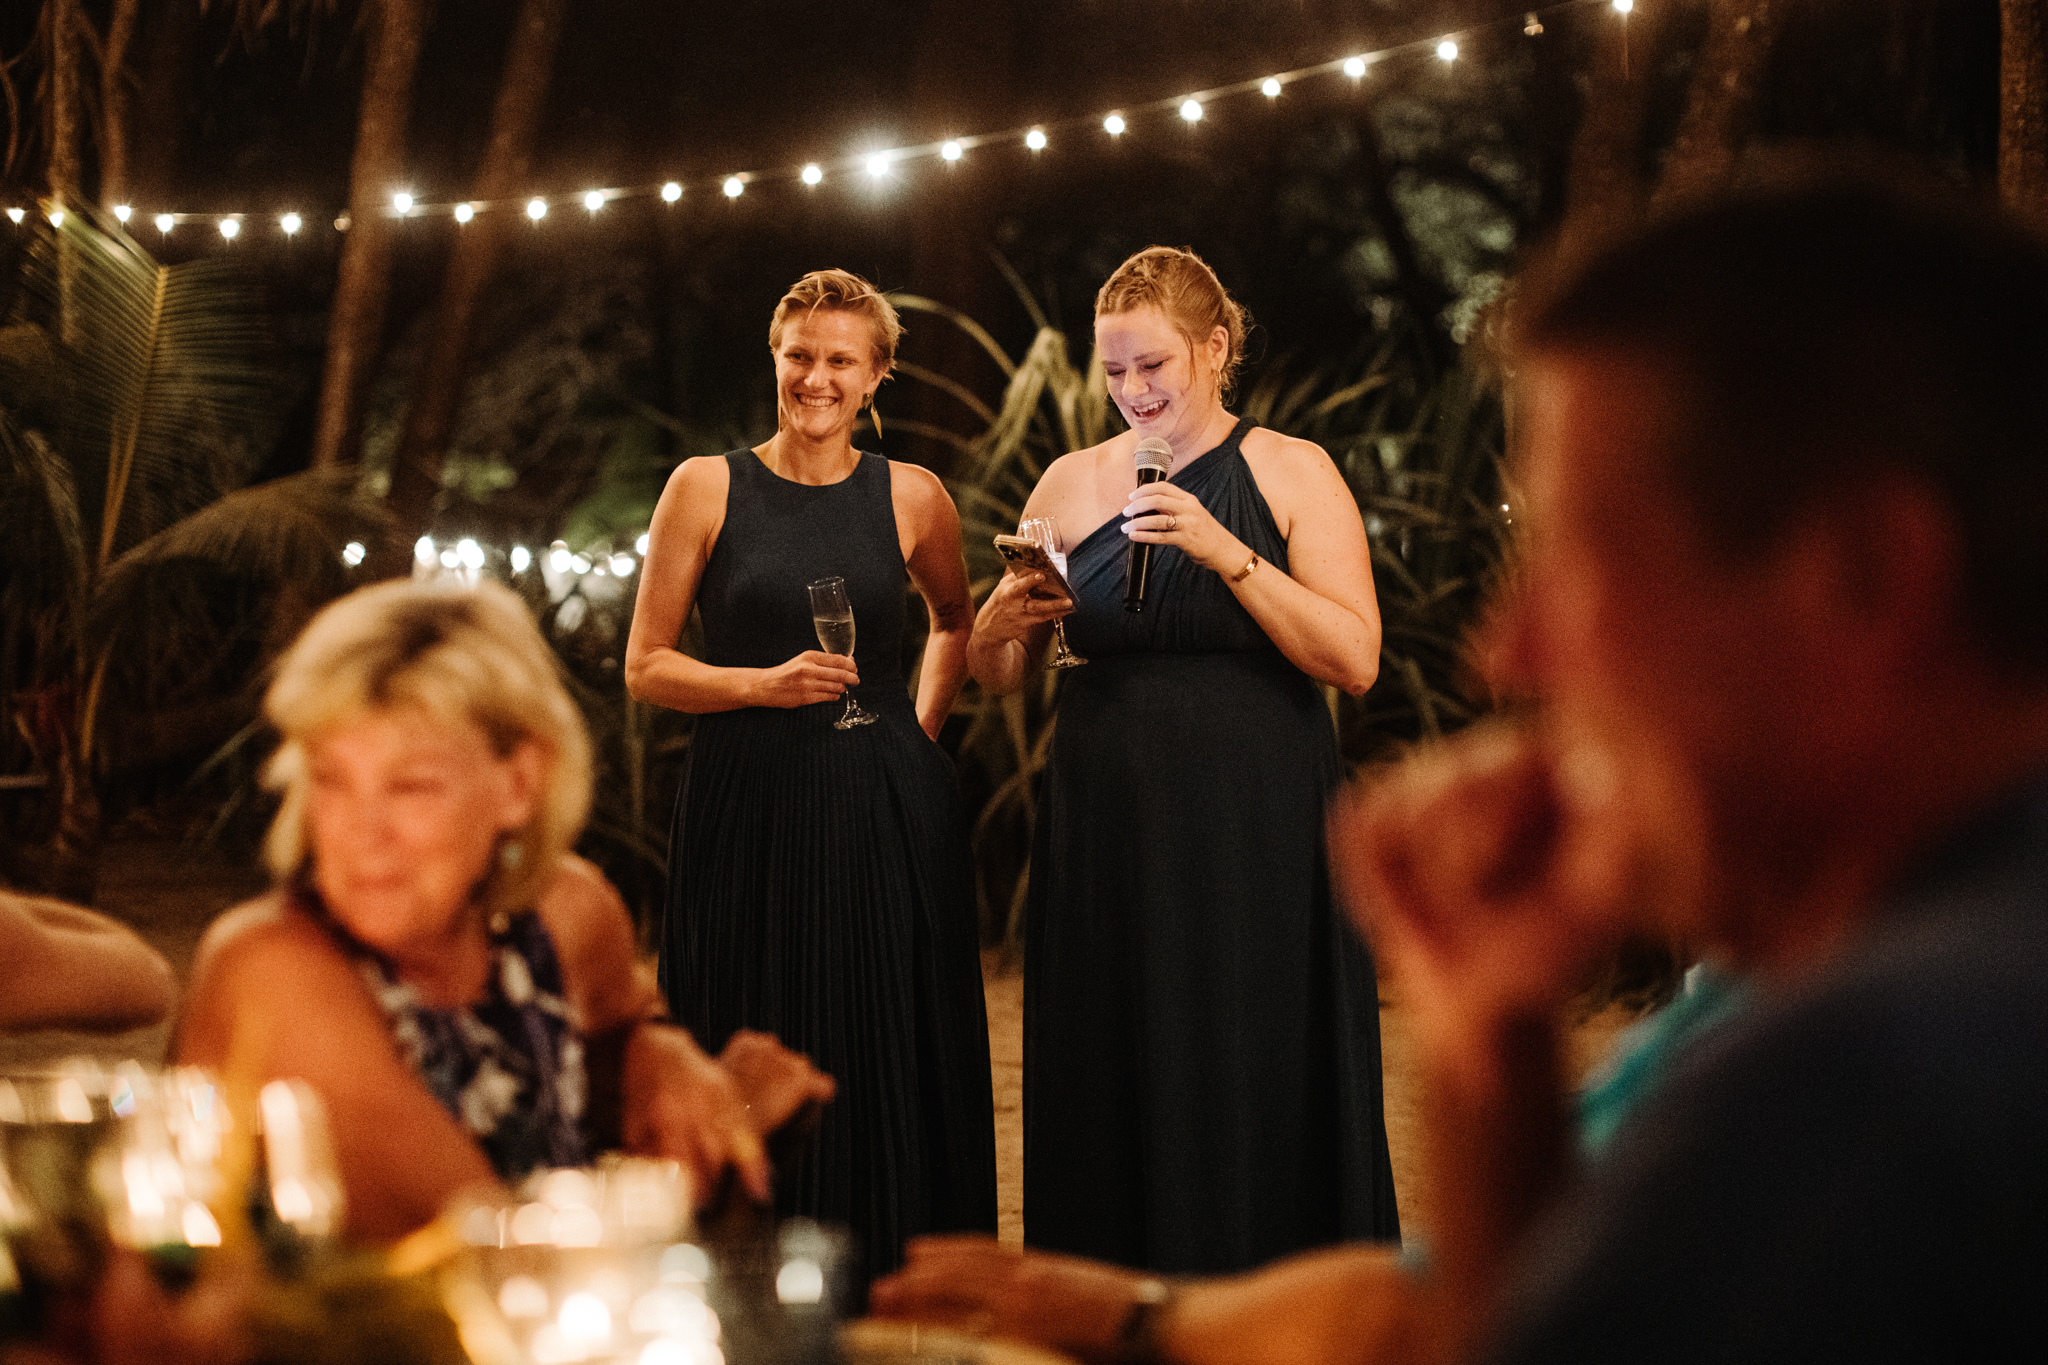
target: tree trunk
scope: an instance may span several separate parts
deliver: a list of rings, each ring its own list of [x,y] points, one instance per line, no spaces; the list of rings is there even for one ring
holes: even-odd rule
[[[441,466],[454,432],[476,306],[492,274],[506,239],[519,220],[511,201],[526,181],[567,6],[566,0],[523,0],[512,34],[495,104],[489,139],[472,198],[494,206],[461,229],[451,253],[430,339],[397,449],[387,501],[399,531],[394,543],[410,544],[431,522]]]
[[[81,193],[80,130],[81,112],[77,0],[51,0],[44,16],[48,29],[50,111],[50,155],[48,177],[50,198],[59,205],[75,208],[84,203]]]
[[[406,133],[413,81],[426,23],[426,0],[370,0],[374,7],[350,184],[349,226],[342,253],[329,326],[326,365],[315,423],[311,468],[326,468],[353,461],[359,452],[362,397],[379,351],[397,225],[390,215],[390,197],[405,173]]]
[[[1711,190],[1728,178],[1753,131],[1769,57],[1785,20],[1789,0],[1710,0],[1707,34],[1688,91],[1686,106],[1654,200],[1660,204]]]
[[[2010,210],[2042,230],[2048,230],[2048,0],[2002,0],[1999,161],[1998,170],[2001,197]]]
[[[128,109],[129,103],[127,55],[135,33],[140,0],[115,0],[101,52],[99,137],[100,203],[110,205],[125,202],[129,191]]]
[[[1641,216],[1648,203],[1645,141],[1649,115],[1652,58],[1661,6],[1651,6],[1619,20],[1603,14],[1600,20],[1610,25],[1602,37],[1569,160],[1566,213],[1560,236],[1567,247],[1621,228]]]

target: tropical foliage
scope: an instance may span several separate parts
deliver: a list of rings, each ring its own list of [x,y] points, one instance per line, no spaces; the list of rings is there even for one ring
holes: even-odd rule
[[[0,662],[10,706],[8,769],[49,783],[58,845],[75,853],[97,836],[99,787],[115,754],[131,769],[179,753],[205,752],[254,714],[253,679],[262,660],[292,637],[312,609],[349,585],[341,545],[371,535],[380,515],[345,479],[307,473],[245,487],[276,435],[281,396],[267,367],[263,310],[227,264],[213,261],[162,267],[114,224],[74,211],[31,245],[11,315],[0,329],[0,498],[10,510],[8,536],[0,540]]]

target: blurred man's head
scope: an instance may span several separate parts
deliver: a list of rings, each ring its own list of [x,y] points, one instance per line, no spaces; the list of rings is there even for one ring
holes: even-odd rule
[[[2048,249],[1977,205],[1876,179],[1808,176],[1746,191],[1674,215],[1534,283],[1522,301],[1513,349],[1529,543],[1528,582],[1507,626],[1505,682],[1538,693],[1557,729],[1574,798],[1632,826],[1685,911],[1739,920],[1755,902],[1816,891],[1838,842],[1864,820],[1871,841],[1911,839],[1891,785],[1940,687],[1967,713],[1982,686],[2004,696],[2048,693]],[[1934,787],[1972,786],[1973,771],[1925,774]]]

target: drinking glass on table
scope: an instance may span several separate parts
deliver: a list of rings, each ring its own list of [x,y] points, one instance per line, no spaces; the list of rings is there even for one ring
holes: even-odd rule
[[[843,578],[834,576],[808,584],[815,629],[822,649],[827,653],[853,657],[855,642],[855,620]],[[849,689],[844,715],[833,723],[835,728],[843,730],[873,722],[877,717],[861,707]]]
[[[1026,519],[1020,523],[1018,535],[1039,545],[1053,562],[1064,580],[1067,574],[1067,562],[1055,517],[1046,516]],[[1050,668],[1063,669],[1088,663],[1086,659],[1070,650],[1064,632],[1064,618],[1054,620],[1056,645],[1055,656],[1047,663]]]

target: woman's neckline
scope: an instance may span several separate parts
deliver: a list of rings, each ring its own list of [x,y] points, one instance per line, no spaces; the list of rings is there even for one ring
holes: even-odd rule
[[[1219,442],[1171,469],[1166,477],[1168,481],[1175,481],[1195,466],[1224,449],[1240,442],[1242,436],[1255,422],[1249,417],[1234,417],[1232,427]],[[1119,508],[1069,545],[1069,556],[1107,529],[1115,527],[1121,522]]]
[[[867,454],[858,447],[850,447],[854,457],[852,465],[842,477],[828,482],[815,484],[789,478],[772,467],[761,453],[769,443],[763,443],[762,447],[746,447],[746,452],[773,478],[786,485],[803,488],[827,488],[836,487],[848,481],[857,473]]]

